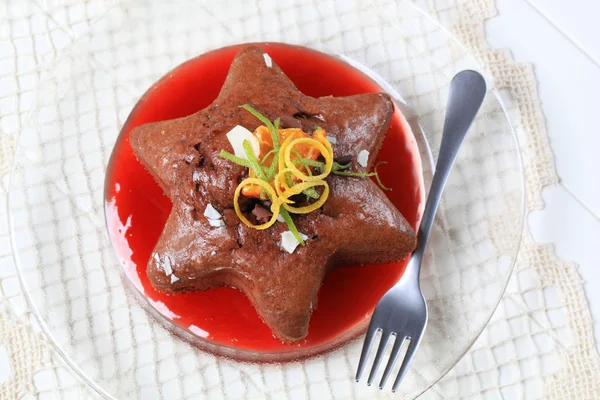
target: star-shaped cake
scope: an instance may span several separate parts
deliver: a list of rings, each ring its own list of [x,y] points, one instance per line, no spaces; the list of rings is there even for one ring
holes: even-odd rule
[[[219,156],[222,150],[232,152],[232,146],[226,135],[238,124],[252,132],[263,123],[239,105],[248,104],[272,121],[279,117],[283,123],[300,126],[304,132],[311,133],[317,125],[324,129],[331,141],[334,156],[350,156],[352,160],[350,170],[363,173],[371,170],[389,127],[395,107],[388,95],[381,93],[350,96],[313,98],[302,94],[276,64],[258,46],[245,46],[235,57],[219,96],[210,106],[187,117],[148,124],[135,128],[130,135],[130,143],[139,160],[173,202],[173,208],[147,266],[148,278],[157,290],[170,293],[205,290],[221,286],[233,286],[244,292],[275,336],[288,343],[297,342],[306,336],[312,311],[316,307],[318,291],[328,271],[337,266],[391,262],[404,258],[414,249],[416,242],[414,231],[377,185],[370,178],[329,175],[326,179],[330,189],[329,197],[321,208],[307,214],[292,214],[294,225],[307,239],[291,253],[282,248],[282,234],[289,229],[286,223],[278,222],[265,230],[257,230],[242,223],[234,210],[234,193],[240,182],[248,176],[248,169]],[[207,208],[223,217],[218,224],[205,216]],[[361,151],[368,156],[368,162],[357,162]]]

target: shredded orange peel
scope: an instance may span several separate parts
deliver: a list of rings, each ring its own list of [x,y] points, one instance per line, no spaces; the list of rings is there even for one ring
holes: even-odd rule
[[[234,208],[237,215],[244,224],[258,230],[263,230],[268,228],[274,224],[279,213],[281,203],[275,191],[271,185],[265,181],[257,178],[247,178],[238,185],[234,194]],[[247,185],[258,185],[266,191],[272,203],[270,209],[272,216],[270,220],[264,224],[256,225],[254,224],[245,217],[241,211],[239,203],[240,191]]]
[[[291,141],[283,150],[283,152],[280,151],[280,166],[282,155],[283,157],[285,166],[290,169],[295,176],[302,181],[318,181],[326,178],[331,172],[333,164],[333,154],[320,142],[312,138],[301,138]],[[302,172],[296,167],[291,159],[291,152],[294,147],[300,144],[305,144],[313,147],[319,150],[321,154],[325,159],[325,170],[321,174],[314,176],[310,176]],[[328,143],[326,139],[324,141]]]
[[[291,213],[300,214],[306,214],[318,209],[325,203],[329,195],[329,186],[324,180],[331,171],[333,163],[333,151],[323,132],[318,135],[320,140],[307,137],[296,138],[294,133],[290,134],[283,142],[277,154],[278,158],[272,162],[278,162],[278,172],[272,182],[250,177],[241,182],[236,189],[234,197],[234,208],[237,215],[245,225],[260,230],[265,229],[273,225],[277,218],[281,206]],[[239,203],[239,198],[244,188],[256,185],[265,190],[271,202],[272,217],[267,223],[256,225],[246,218],[242,212]],[[316,148],[325,159],[325,169],[321,174],[312,176],[302,171],[296,166],[292,157],[292,150],[298,145],[303,145],[309,148]],[[294,202],[290,197],[300,194],[305,190],[323,185],[324,189],[315,203],[300,207],[293,206]],[[291,180],[295,183],[292,187],[287,182],[292,175],[297,179]],[[262,126],[256,129],[264,129]]]
[[[261,145],[261,151],[258,159],[262,160],[257,164],[253,161],[249,161],[250,169],[249,178],[242,181],[237,187],[234,194],[234,209],[239,219],[246,225],[258,230],[262,230],[272,226],[277,219],[282,207],[289,212],[297,214],[304,214],[309,213],[321,207],[326,201],[329,195],[329,186],[324,180],[331,172],[333,164],[333,150],[322,128],[316,128],[312,136],[297,128],[287,129],[279,129],[277,124],[260,125],[253,133]],[[271,202],[270,210],[272,215],[268,222],[257,225],[253,223],[242,213],[239,202],[241,194],[247,197],[257,197],[263,199],[266,194]],[[290,197],[303,193],[317,200],[312,203],[298,208]],[[324,167],[318,175],[313,175],[310,162],[314,162],[320,154],[325,160]],[[248,106],[243,107],[261,119],[266,119]],[[315,187],[323,187],[322,193],[315,192]],[[269,161],[270,154],[274,155]]]
[[[293,171],[288,168],[284,168],[277,174],[275,178],[273,183],[277,194],[282,203],[292,204],[294,202],[285,196],[284,198],[284,193],[291,189],[290,188],[286,181],[287,174],[291,173]]]
[[[263,230],[272,226],[280,214],[300,244],[305,244],[288,212],[296,214],[306,214],[318,209],[327,201],[330,191],[329,186],[325,180],[331,173],[342,176],[355,177],[367,177],[374,176],[381,187],[386,190],[392,190],[383,186],[376,171],[369,173],[357,173],[346,170],[351,164],[341,165],[334,162],[333,149],[326,136],[325,130],[317,126],[311,136],[299,128],[279,129],[279,119],[272,122],[249,105],[245,104],[240,107],[248,111],[263,123],[253,133],[260,145],[260,154],[255,154],[248,141],[244,140],[243,145],[246,155],[246,159],[234,155],[224,150],[220,152],[221,157],[249,169],[249,177],[245,179],[237,186],[234,196],[234,211],[243,224],[258,230]],[[268,222],[256,225],[242,214],[239,202],[241,194],[245,197],[254,197],[263,200],[270,200],[270,210],[272,215]],[[297,207],[291,197],[306,194],[307,206]],[[322,155],[324,162],[317,160]],[[322,188],[319,193],[317,187]]]
[[[318,180],[316,181],[304,182],[284,192],[284,196],[290,196],[294,194],[299,194],[304,190],[310,187],[320,186],[324,186],[324,190],[317,201],[313,203],[306,206],[300,207],[295,207],[290,205],[286,203],[282,203],[282,206],[288,211],[292,213],[299,214],[306,214],[311,212],[319,208],[324,204],[327,199],[329,195],[329,187],[327,183],[323,180]]]

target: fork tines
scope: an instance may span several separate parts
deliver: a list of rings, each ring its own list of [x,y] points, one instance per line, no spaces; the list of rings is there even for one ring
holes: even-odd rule
[[[367,385],[371,385],[374,380],[384,356],[387,347],[392,336],[395,338],[393,346],[386,366],[379,384],[379,389],[383,389],[398,359],[404,343],[408,340],[409,342],[406,354],[392,387],[392,391],[395,392],[406,373],[418,346],[418,341],[411,340],[411,338],[405,335],[399,335],[395,332],[385,331],[380,328],[370,326],[365,338],[358,366],[356,377],[356,382],[359,382],[367,362],[368,356],[374,341],[376,332],[381,331],[382,333],[378,349],[367,381]]]

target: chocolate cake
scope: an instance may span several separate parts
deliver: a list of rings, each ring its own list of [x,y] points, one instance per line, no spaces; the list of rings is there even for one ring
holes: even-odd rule
[[[240,105],[249,104],[270,120],[281,119],[281,127],[297,127],[310,134],[317,125],[326,131],[336,157],[343,156],[351,163],[349,170],[359,173],[370,171],[385,137],[394,111],[393,101],[384,93],[337,97],[312,98],[301,93],[274,62],[257,46],[246,46],[236,55],[219,96],[209,107],[187,117],[142,125],[131,131],[130,143],[138,159],[172,201],[173,208],[148,264],[147,272],[152,285],[158,290],[169,293],[204,290],[225,285],[235,287],[244,292],[275,336],[288,343],[297,342],[306,336],[312,311],[317,305],[317,294],[327,272],[337,266],[393,262],[407,256],[416,246],[415,232],[375,183],[366,177],[328,175],[326,179],[330,189],[329,196],[321,208],[306,214],[292,214],[293,222],[305,238],[305,246],[299,246],[291,253],[282,248],[282,236],[288,229],[286,223],[277,222],[267,229],[257,230],[242,223],[234,210],[234,194],[241,181],[248,176],[248,169],[220,156],[222,150],[231,151],[232,146],[226,136],[237,124],[251,131],[264,124]]]

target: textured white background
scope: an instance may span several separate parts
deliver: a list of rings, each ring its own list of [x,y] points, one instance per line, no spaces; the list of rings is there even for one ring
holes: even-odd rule
[[[556,246],[557,255],[563,260],[576,262],[585,285],[586,293],[594,321],[596,345],[600,352],[600,249],[598,242],[600,236],[600,186],[597,175],[600,170],[600,128],[598,122],[598,94],[600,90],[600,26],[595,19],[600,13],[600,3],[582,0],[568,2],[553,0],[497,0],[499,15],[487,23],[487,38],[490,45],[510,51],[517,61],[533,63],[538,81],[542,108],[546,118],[550,142],[555,158],[556,167],[561,183],[547,188],[543,193],[546,209],[530,214],[529,222],[534,238],[541,243],[551,243]]]

